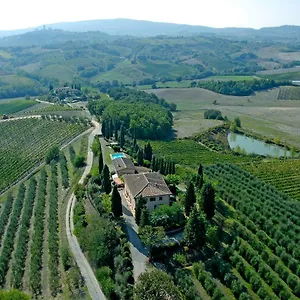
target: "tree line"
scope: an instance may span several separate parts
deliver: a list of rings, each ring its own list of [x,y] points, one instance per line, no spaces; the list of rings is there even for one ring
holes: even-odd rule
[[[222,94],[236,96],[248,96],[252,94],[257,91],[265,90],[270,89],[275,87],[291,85],[291,82],[287,81],[278,81],[263,79],[259,80],[255,80],[245,81],[200,81],[197,87],[206,89]]]

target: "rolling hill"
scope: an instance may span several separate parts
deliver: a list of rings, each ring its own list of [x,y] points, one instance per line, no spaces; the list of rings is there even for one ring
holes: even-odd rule
[[[66,22],[49,24],[44,27],[48,28],[57,29],[66,31],[81,32],[100,31],[112,35],[126,35],[142,37],[146,37],[162,35],[176,36],[180,35],[185,36],[197,35],[202,34],[228,36],[232,36],[244,38],[270,38],[299,39],[300,27],[298,26],[291,26],[269,27],[258,29],[258,30],[250,28],[214,28],[205,26],[180,24],[160,22],[155,22],[142,20],[124,19],[120,18],[120,19],[86,20],[88,21]],[[0,31],[0,37],[17,35],[43,28],[41,25],[40,27],[7,31]]]

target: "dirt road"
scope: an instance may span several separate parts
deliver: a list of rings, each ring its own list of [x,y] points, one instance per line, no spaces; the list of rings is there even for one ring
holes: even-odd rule
[[[91,298],[97,300],[106,299],[102,291],[91,267],[85,256],[82,251],[76,237],[73,233],[74,229],[73,217],[75,204],[76,204],[76,198],[73,192],[69,199],[67,207],[66,216],[66,226],[67,236],[70,247],[75,259],[77,264],[80,269],[81,273],[85,280],[85,282],[89,291]],[[88,153],[87,158],[86,167],[82,176],[79,183],[83,183],[84,179],[90,171],[92,166],[93,158],[93,154],[91,150],[91,146],[95,135],[99,132],[99,122],[92,121],[95,127],[89,137],[88,145]]]

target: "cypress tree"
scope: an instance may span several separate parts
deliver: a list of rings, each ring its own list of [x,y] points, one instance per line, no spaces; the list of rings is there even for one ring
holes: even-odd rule
[[[135,209],[135,216],[136,224],[139,225],[140,225],[141,217],[142,210],[145,208],[146,202],[144,198],[138,198],[137,200],[136,198]]]
[[[196,198],[194,188],[194,186],[192,182],[190,182],[187,190],[185,196],[185,212],[187,216],[189,216],[191,211],[193,207],[196,202]]]
[[[172,161],[172,174],[175,174],[176,172],[176,170],[175,161]]]
[[[123,125],[121,125],[120,130],[120,141],[119,143],[121,148],[123,148],[125,143],[125,129]]]
[[[210,220],[212,219],[215,213],[215,191],[211,183],[208,183],[204,185],[202,192],[203,209],[207,219]]]
[[[109,139],[110,138],[110,134],[109,123],[106,119],[105,124],[105,135],[106,139]]]
[[[199,213],[198,209],[197,209],[196,205],[194,205],[191,212],[190,216],[185,227],[184,234],[184,238],[187,245],[192,248],[196,249],[200,249],[205,245],[206,239],[206,224],[205,217]]]
[[[102,174],[103,168],[103,156],[102,151],[100,151],[99,160],[98,169],[99,167],[99,174]]]
[[[151,164],[151,168],[153,171],[157,171],[156,168],[156,160],[155,156],[152,156]]]
[[[203,168],[202,164],[200,164],[198,170],[198,175],[202,176],[203,178]]]
[[[166,162],[166,166],[165,175],[171,174],[171,161],[169,160],[167,161]]]
[[[138,152],[137,157],[138,164],[141,166],[143,166],[143,151],[141,148]]]
[[[113,122],[111,118],[109,121],[109,136],[110,138],[113,137],[114,129]]]
[[[104,165],[104,166],[102,174],[102,183],[103,189],[106,194],[109,194],[111,192],[111,188],[110,175],[109,170],[107,166],[108,165]]]
[[[122,202],[121,197],[119,193],[116,185],[115,185],[112,192],[111,201],[111,206],[112,212],[115,218],[120,218],[122,215]]]
[[[103,136],[106,137],[106,121],[103,120],[102,123],[101,131]]]
[[[204,182],[203,177],[203,175],[201,175],[197,174],[195,180],[195,185],[198,190],[201,190],[202,187]]]
[[[151,161],[152,157],[152,151],[153,153],[152,148],[150,142],[148,142],[144,147],[144,158],[149,161]]]
[[[118,141],[118,130],[117,121],[114,126],[114,136],[116,141]]]
[[[150,215],[149,210],[145,207],[144,207],[141,212],[141,215],[140,222],[139,226],[142,227],[149,225],[150,225]]]
[[[162,158],[159,159],[159,164],[158,169],[162,175],[163,173],[164,175],[164,159]]]
[[[134,147],[137,143],[136,136],[136,128],[134,128],[133,133],[133,145]]]

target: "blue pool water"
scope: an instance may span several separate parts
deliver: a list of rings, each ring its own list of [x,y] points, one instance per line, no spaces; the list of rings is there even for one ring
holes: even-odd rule
[[[112,161],[113,160],[119,158],[125,158],[126,157],[124,153],[114,153],[116,154],[111,154]]]

